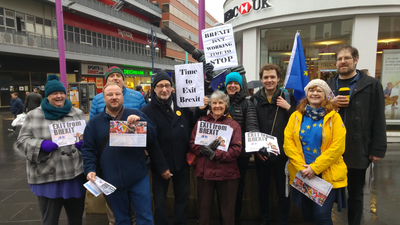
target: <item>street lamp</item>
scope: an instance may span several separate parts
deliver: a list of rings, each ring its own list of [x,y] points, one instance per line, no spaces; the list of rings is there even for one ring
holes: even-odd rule
[[[153,28],[152,26],[150,30],[147,34],[147,43],[146,48],[147,50],[151,49],[152,68],[152,76],[154,73],[154,51],[157,52],[159,51],[159,48],[157,46],[157,38],[156,34],[153,30]]]

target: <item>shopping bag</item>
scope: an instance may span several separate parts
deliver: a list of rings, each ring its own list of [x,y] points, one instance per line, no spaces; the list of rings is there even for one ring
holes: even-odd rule
[[[24,113],[20,114],[18,114],[16,118],[13,121],[11,125],[14,127],[17,126],[22,126],[25,120],[26,116],[26,114]]]

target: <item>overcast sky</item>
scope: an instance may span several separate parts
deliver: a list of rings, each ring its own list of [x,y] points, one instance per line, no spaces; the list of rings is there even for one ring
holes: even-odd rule
[[[225,1],[226,0],[205,0],[205,3],[206,11],[212,15],[217,21],[222,22],[224,21],[224,15],[223,5]],[[196,0],[197,2],[199,1],[197,0]]]

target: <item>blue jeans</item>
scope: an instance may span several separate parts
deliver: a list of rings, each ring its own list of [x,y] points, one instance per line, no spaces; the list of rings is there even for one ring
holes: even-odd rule
[[[331,214],[334,202],[335,202],[337,195],[337,189],[332,189],[322,207],[307,197],[303,195],[303,204],[302,211],[304,222],[310,223],[314,223],[314,221],[317,225],[321,224],[322,225],[332,225],[333,223]]]
[[[118,189],[113,193],[108,196],[110,202],[115,216],[116,225],[132,225],[132,220],[130,212],[130,204],[132,204],[136,218],[137,224],[144,225],[154,225],[153,216],[151,206],[151,198],[149,177],[147,174],[146,177],[129,188],[122,190]]]

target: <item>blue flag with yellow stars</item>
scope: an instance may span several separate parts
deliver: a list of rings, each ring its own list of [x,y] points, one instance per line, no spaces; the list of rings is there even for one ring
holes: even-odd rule
[[[213,91],[220,90],[224,90],[225,84],[225,78],[227,74],[227,70],[225,70],[223,71],[212,79],[210,85]]]
[[[310,117],[306,116],[304,116],[300,131],[299,136],[301,142],[306,163],[308,165],[315,161],[316,158],[321,155],[322,134],[323,120],[323,116],[320,120],[315,120]]]
[[[301,41],[299,32],[297,32],[295,37],[291,55],[289,63],[287,70],[284,86],[289,89],[294,89],[294,96],[297,103],[305,97],[304,87],[309,83],[309,79],[308,74],[306,61]]]

